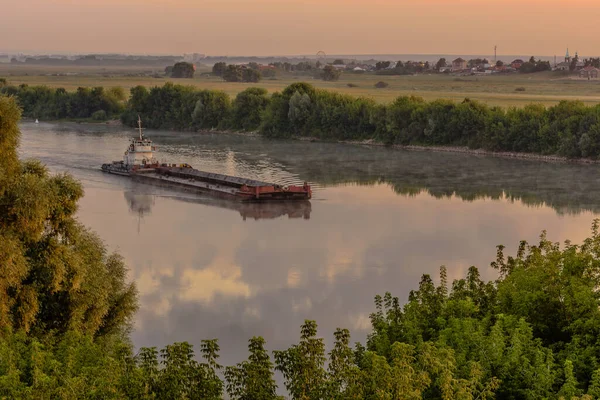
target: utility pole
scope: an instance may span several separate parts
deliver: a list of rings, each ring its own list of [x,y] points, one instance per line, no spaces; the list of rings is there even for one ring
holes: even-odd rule
[[[497,47],[495,44],[494,49],[494,64],[498,63],[497,62]]]

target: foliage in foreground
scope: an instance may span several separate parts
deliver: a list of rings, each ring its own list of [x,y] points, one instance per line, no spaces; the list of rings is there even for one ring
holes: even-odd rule
[[[20,135],[17,124],[20,117],[19,109],[11,98],[0,96],[0,330],[22,331],[37,337],[64,333],[73,330],[96,337],[122,333],[129,323],[137,307],[136,290],[134,286],[126,283],[126,268],[120,255],[109,255],[100,239],[75,220],[78,202],[83,195],[81,184],[65,173],[51,177],[46,168],[37,161],[21,162],[17,156],[17,147]]]
[[[232,399],[278,399],[273,374],[275,370],[282,372],[286,391],[292,399],[549,399],[594,399],[600,397],[600,342],[600,320],[598,284],[600,277],[600,235],[595,221],[590,237],[580,247],[567,242],[562,246],[549,242],[543,233],[537,246],[522,242],[515,257],[505,257],[501,245],[492,266],[499,271],[497,281],[483,282],[476,267],[470,268],[465,278],[448,283],[446,269],[441,267],[438,285],[426,274],[404,305],[389,293],[375,298],[375,312],[371,314],[372,330],[366,343],[351,347],[349,330],[339,328],[334,334],[334,346],[327,352],[314,321],[306,321],[301,329],[299,342],[287,349],[274,352],[272,360],[261,337],[249,340],[249,358],[237,365],[223,368],[218,362],[219,347],[216,340],[202,341],[200,354],[202,361],[196,361],[192,347],[187,343],[176,343],[158,351],[154,348],[142,348],[135,356],[121,340],[95,338],[71,330],[58,337],[38,339],[22,332],[0,335],[0,396],[31,398],[49,397],[68,398],[219,399],[226,393]]]
[[[74,216],[83,188],[68,175],[51,176],[38,161],[20,162],[17,155],[19,110],[13,98],[0,97],[0,398],[115,399],[221,399],[225,393],[234,400],[278,399],[273,373],[280,370],[288,395],[297,400],[346,399],[590,399],[600,397],[600,240],[598,221],[594,222],[591,236],[578,246],[567,241],[563,247],[549,241],[543,233],[537,246],[521,243],[515,257],[505,257],[501,245],[492,266],[498,270],[498,280],[483,282],[476,267],[471,267],[465,278],[448,284],[446,269],[442,266],[438,285],[426,274],[404,304],[389,293],[375,299],[375,312],[371,315],[372,331],[366,343],[351,347],[349,330],[336,329],[334,346],[328,353],[314,321],[305,321],[297,344],[269,355],[263,338],[250,339],[248,360],[225,368],[218,364],[219,346],[216,340],[201,341],[199,362],[190,343],[173,343],[159,352],[154,348],[143,348],[135,355],[127,339],[128,327],[136,307],[135,286],[126,284],[124,263],[118,255],[108,255],[100,240],[76,222]],[[311,93],[291,90],[280,95],[289,97],[295,108],[290,117],[302,119]],[[208,96],[199,98],[201,106],[211,104]],[[251,95],[259,99],[265,94],[257,91]]]

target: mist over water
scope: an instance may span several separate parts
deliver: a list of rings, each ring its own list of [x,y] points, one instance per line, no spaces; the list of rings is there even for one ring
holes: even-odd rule
[[[374,147],[272,140],[234,135],[146,131],[146,135],[159,147],[159,157],[174,163],[186,162],[198,169],[287,184],[307,181],[315,188],[311,204],[244,205],[132,182],[126,178],[100,173],[100,164],[121,158],[134,129],[96,125],[22,123],[21,157],[41,159],[53,172],[69,172],[84,183],[85,193],[78,215],[81,222],[99,233],[111,251],[121,252],[140,291],[140,306],[132,337],[136,346],[162,346],[177,341],[188,341],[197,346],[203,338],[220,338],[222,364],[229,365],[245,359],[247,339],[258,334],[266,338],[268,350],[281,349],[299,340],[299,327],[305,318],[317,319],[320,333],[330,345],[335,327],[349,327],[355,340],[364,340],[369,330],[369,315],[373,310],[373,296],[389,291],[404,301],[425,272],[436,278],[439,265],[447,265],[449,279],[462,278],[470,265],[479,266],[484,278],[493,279],[496,273],[489,267],[499,243],[507,246],[507,254],[513,254],[520,239],[534,242],[545,228],[551,240],[580,242],[588,235],[592,221],[600,212],[600,177],[597,166],[549,163],[447,153],[413,152]]]

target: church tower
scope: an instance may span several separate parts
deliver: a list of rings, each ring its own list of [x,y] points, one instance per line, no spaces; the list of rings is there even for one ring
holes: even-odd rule
[[[567,47],[565,58],[565,62],[570,63],[571,59],[571,57],[570,57],[568,48]]]

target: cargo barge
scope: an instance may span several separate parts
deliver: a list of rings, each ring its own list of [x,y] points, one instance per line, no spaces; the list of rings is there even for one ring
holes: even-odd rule
[[[169,186],[196,192],[205,193],[228,199],[247,202],[288,201],[308,201],[312,196],[311,187],[306,182],[301,186],[292,185],[288,186],[214,173],[196,170],[188,164],[170,164],[158,162],[154,157],[156,149],[151,140],[144,137],[140,119],[138,118],[139,137],[132,138],[122,160],[102,165],[102,172],[125,176],[140,182],[165,186]]]

